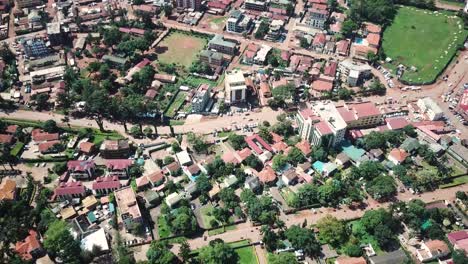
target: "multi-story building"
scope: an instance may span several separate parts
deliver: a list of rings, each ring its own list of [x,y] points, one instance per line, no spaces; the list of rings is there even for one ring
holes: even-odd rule
[[[370,76],[372,67],[367,64],[358,63],[350,59],[347,59],[340,62],[339,65],[340,72],[344,75],[347,76],[347,83],[351,86],[357,86],[363,78]]]
[[[247,88],[245,78],[242,71],[240,70],[235,70],[231,72],[226,72],[225,81],[225,94],[226,92],[225,102],[230,104],[245,101]]]
[[[326,21],[327,21],[329,14],[330,13],[326,10],[315,8],[311,8],[306,15],[304,19],[305,24],[313,28],[324,29]]]
[[[201,4],[201,0],[177,0],[176,2],[177,6],[175,6],[179,9],[187,9],[200,10]]]
[[[285,21],[276,19],[271,22],[268,33],[267,34],[265,37],[266,40],[272,41],[276,41],[281,35],[282,34],[285,23]]]
[[[112,176],[117,176],[120,178],[128,178],[129,174],[129,170],[133,163],[133,160],[129,159],[113,159],[109,160],[106,160],[107,175]]]
[[[230,13],[230,17],[228,19],[226,23],[226,30],[227,32],[236,33],[242,33],[247,32],[250,28],[252,24],[252,19],[248,16],[244,15],[240,10],[235,10]]]
[[[217,66],[215,67],[222,66],[224,63],[224,58],[222,54],[218,52],[210,50],[204,50],[200,52],[199,58],[202,62],[207,64],[211,66]]]
[[[116,202],[119,209],[121,218],[124,225],[127,230],[132,229],[135,223],[141,223],[143,220],[142,216],[136,197],[135,193],[131,187],[132,186],[127,186],[114,192]]]
[[[127,158],[130,150],[130,146],[128,141],[126,140],[105,140],[101,145],[100,150],[101,156],[106,159],[113,158]]]
[[[370,102],[365,102],[361,103],[351,104],[346,104],[343,106],[337,108],[337,110],[341,116],[344,121],[346,122],[348,129],[356,128],[371,127],[377,126],[383,122],[383,115],[375,105],[374,103]]]
[[[246,0],[245,3],[245,9],[250,10],[261,11],[265,11],[267,6],[267,4],[265,1],[253,0]]]
[[[67,165],[68,169],[67,173],[74,179],[77,180],[87,180],[91,179],[94,175],[95,169],[95,165],[94,160],[70,160],[72,161],[68,161]]]
[[[301,138],[305,139],[315,146],[323,145],[326,146],[334,146],[339,144],[344,140],[347,124],[340,115],[334,104],[330,102],[317,102],[312,105],[312,109],[307,108],[301,111],[296,115],[296,119],[299,126],[299,131]]]
[[[440,120],[444,115],[443,111],[437,104],[434,100],[428,97],[424,97],[426,98],[419,99],[417,103],[417,105],[421,110],[427,117],[429,120],[433,121]]]
[[[234,55],[236,51],[236,43],[230,41],[224,40],[223,36],[217,34],[209,41],[208,45],[209,49],[212,49],[222,53],[230,55]]]
[[[107,195],[115,191],[116,190],[120,189],[121,185],[121,184],[118,177],[117,176],[114,176],[110,177],[99,177],[93,182],[92,186],[92,190],[94,195]]]
[[[16,5],[17,7],[23,9],[21,8],[33,7],[44,4],[43,3],[42,0],[16,0]]]
[[[198,88],[195,94],[192,99],[192,112],[197,113],[204,112],[207,105],[210,99],[211,89],[210,85],[208,84],[201,84]]]

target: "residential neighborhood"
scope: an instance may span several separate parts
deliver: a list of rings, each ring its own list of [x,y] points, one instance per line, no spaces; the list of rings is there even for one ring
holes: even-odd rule
[[[468,264],[468,2],[463,0],[206,0],[149,1],[81,0],[52,1],[35,0],[0,1],[0,263],[148,263],[152,264],[197,263],[284,264],[288,263],[351,264],[423,263]]]

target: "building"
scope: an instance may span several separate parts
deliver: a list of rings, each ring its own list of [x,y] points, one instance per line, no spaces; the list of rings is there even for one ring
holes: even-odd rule
[[[30,261],[39,257],[44,253],[44,251],[40,243],[40,238],[39,234],[35,231],[33,230],[29,230],[29,234],[24,240],[16,242],[15,247],[15,251],[21,258],[22,259],[26,261]]]
[[[260,11],[265,11],[267,6],[267,2],[266,1],[252,0],[246,0],[244,3],[244,5],[245,9],[249,10]]]
[[[427,97],[420,99],[417,101],[417,105],[421,110],[427,117],[429,120],[433,121],[440,120],[444,115],[443,111],[434,100],[428,97]]]
[[[405,150],[395,148],[391,150],[388,156],[388,160],[394,164],[394,165],[398,165],[404,162],[409,155]]]
[[[280,37],[282,35],[285,24],[285,21],[277,19],[275,19],[270,23],[269,28],[269,30],[266,36],[265,37],[266,40],[273,41],[277,41]]]
[[[369,127],[373,127],[382,123],[383,121],[383,115],[377,107],[371,102],[361,102],[363,103],[350,104],[346,104],[341,107],[337,107],[337,110],[347,125],[348,129],[356,128]]]
[[[230,15],[226,22],[226,30],[227,32],[236,33],[243,33],[249,31],[252,24],[252,19],[244,14],[239,10],[233,10],[230,14]]]
[[[461,115],[465,120],[468,120],[468,89],[465,89],[463,93],[460,97],[459,103],[456,108],[457,113]],[[467,1],[467,5],[468,7],[468,3]]]
[[[447,236],[448,240],[452,245],[454,249],[456,249],[464,251],[465,255],[468,256],[468,230],[460,230],[462,231],[458,231],[450,233]]]
[[[249,189],[253,191],[254,191],[260,187],[260,181],[258,177],[251,176],[247,178],[246,179],[244,184],[244,188]]]
[[[106,164],[107,172],[108,176],[117,176],[120,178],[128,178],[129,174],[129,169],[132,165],[133,164],[133,160],[129,159],[113,159],[109,160],[106,160]]]
[[[92,178],[94,176],[95,166],[94,160],[73,160],[67,162],[68,173],[73,179],[78,180],[88,180]]]
[[[22,9],[23,8],[33,7],[38,6],[43,4],[43,1],[41,0],[16,0],[16,5],[17,7]]]
[[[366,260],[362,257],[347,257],[341,256],[336,259],[334,263],[337,264],[367,264]]]
[[[382,253],[378,255],[370,257],[369,260],[370,264],[402,264],[407,263],[408,258],[403,250],[399,249],[400,250],[394,250],[396,251]]]
[[[109,252],[110,248],[106,233],[104,229],[102,228],[101,228],[96,231],[88,235],[81,240],[80,245],[81,249],[85,251],[92,252],[94,248],[98,247],[99,248],[101,253],[105,253]]]
[[[2,181],[0,185],[0,201],[7,201],[5,200],[11,201],[16,199],[17,192],[16,189],[16,182],[12,180],[8,179],[6,179]]]
[[[304,17],[304,23],[310,27],[320,29],[324,29],[326,21],[327,21],[329,14],[330,13],[326,10],[318,8],[311,8]]]
[[[219,67],[217,66],[222,66],[224,63],[224,58],[222,54],[218,52],[210,50],[204,50],[200,52],[199,57],[200,61],[212,67],[214,66]]]
[[[273,150],[271,146],[257,134],[255,134],[245,137],[245,141],[249,147],[249,148],[253,150],[253,152],[257,155],[261,155],[265,152],[273,152]]]
[[[107,195],[121,188],[121,184],[117,176],[114,176],[110,177],[99,177],[93,182],[92,186],[92,190],[94,195]]]
[[[78,182],[69,182],[65,183],[65,182],[60,183],[58,187],[56,188],[54,192],[54,196],[60,200],[70,200],[74,198],[81,198],[85,197],[86,193],[86,189],[85,188],[80,181],[76,181]]]
[[[100,152],[102,157],[106,159],[119,158],[124,158],[128,157],[130,150],[130,146],[128,141],[126,140],[106,140],[101,144],[100,148]]]
[[[240,70],[235,70],[230,72],[226,72],[225,79],[225,103],[232,104],[240,102],[244,102],[246,99],[246,94],[247,90],[246,81],[242,71]]]
[[[307,109],[300,111],[296,116],[296,118],[299,128],[300,137],[312,143],[312,145],[317,146],[323,144],[330,146],[335,146],[342,142],[344,138],[347,126],[346,122],[342,118],[334,104],[330,102],[322,102],[320,101],[313,104],[311,109]]]
[[[209,84],[200,84],[195,94],[192,99],[192,112],[196,113],[200,113],[205,112],[205,109],[210,100],[211,96],[211,88]]]
[[[236,43],[230,41],[224,40],[223,36],[218,34],[216,34],[208,43],[209,50],[210,49],[212,49],[225,54],[231,55],[235,55],[236,51]]]
[[[114,192],[116,202],[119,209],[121,218],[126,230],[131,230],[135,223],[142,223],[143,219],[138,203],[136,199],[136,196],[133,190],[130,186],[128,186]]]
[[[176,7],[179,9],[191,9],[196,11],[200,10],[201,4],[201,0],[177,0],[176,3]]]
[[[339,68],[340,72],[346,76],[347,76],[347,83],[351,86],[358,86],[362,80],[363,78],[367,78],[371,73],[372,67],[367,64],[364,64],[358,63],[350,59],[342,60],[339,64]]]
[[[435,259],[444,257],[450,254],[450,250],[446,243],[444,241],[440,240],[431,240],[424,242],[424,241],[420,244],[420,248],[416,252],[416,256],[419,261],[423,262],[427,262]]]

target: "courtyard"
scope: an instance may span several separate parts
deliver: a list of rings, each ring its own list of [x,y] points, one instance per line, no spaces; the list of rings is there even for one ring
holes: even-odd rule
[[[396,73],[396,68],[401,64],[408,67],[400,79],[409,83],[421,84],[434,82],[439,73],[443,71],[466,38],[468,32],[463,28],[463,23],[459,17],[455,16],[455,13],[425,10],[412,7],[400,7],[396,16],[393,22],[385,31],[383,36],[382,45],[385,55],[393,60],[392,63],[387,63],[385,66],[391,69]]]

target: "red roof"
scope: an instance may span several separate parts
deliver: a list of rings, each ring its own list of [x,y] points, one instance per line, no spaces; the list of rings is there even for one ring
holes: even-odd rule
[[[318,130],[321,135],[325,135],[333,133],[332,129],[330,127],[327,122],[323,121],[321,121],[315,124],[315,128]]]
[[[290,61],[289,60],[291,56],[290,52],[283,50],[282,52],[281,50],[281,55],[280,55],[282,60],[286,61]]]
[[[150,64],[152,62],[149,59],[145,58],[143,60],[138,63],[135,67],[137,67],[141,69],[142,68]]]
[[[164,173],[163,175],[162,171],[157,171],[147,176],[149,180],[153,183],[159,182],[163,180],[164,180]]]
[[[287,10],[279,8],[271,7],[269,7],[269,11],[273,13],[274,14],[286,15],[287,14]]]
[[[62,143],[58,140],[53,140],[55,141],[49,141],[41,143],[38,146],[38,150],[42,153],[46,152],[51,149],[54,145]]]
[[[453,244],[457,243],[456,242],[461,240],[468,239],[468,230],[460,230],[462,231],[458,231],[450,233],[447,236],[448,240]]]
[[[468,111],[468,89],[466,89],[463,94],[460,99],[459,105],[459,109],[460,108],[466,112]]]
[[[314,38],[312,45],[314,46],[319,45],[325,45],[326,41],[326,37],[325,34],[321,33],[317,33]]]
[[[222,159],[225,163],[239,164],[240,162],[237,158],[234,152],[232,152],[228,151],[223,154]]]
[[[69,171],[73,171],[82,172],[88,171],[90,169],[94,169],[95,167],[95,165],[94,160],[73,160],[67,162],[67,166]]]
[[[251,155],[252,155],[252,153],[250,149],[246,147],[247,148],[245,148],[241,150],[237,151],[237,155],[239,156],[241,162],[245,160],[245,159]]]
[[[42,248],[39,241],[37,232],[33,230],[29,230],[29,235],[22,241],[18,241],[15,246],[15,250],[18,254],[23,260],[32,260],[32,256],[33,255],[29,254],[35,250]]]
[[[32,139],[37,142],[47,141],[58,140],[59,138],[59,134],[57,133],[46,133],[39,129],[36,129],[32,131]]]
[[[277,143],[278,142],[283,141],[283,137],[273,132],[270,132],[270,133],[272,136],[273,142]]]
[[[409,123],[404,117],[395,117],[393,118],[389,118],[385,119],[387,126],[389,129],[394,130],[401,129],[410,124]]]
[[[76,194],[84,195],[86,191],[85,188],[80,181],[76,181],[78,182],[59,183],[61,184],[55,189],[55,196],[70,195],[78,195]]]
[[[258,146],[260,145],[266,150],[271,152],[273,150],[270,145],[266,142],[257,134],[252,134],[254,135],[248,136],[245,139],[246,142],[249,146],[252,149],[258,154],[260,155],[261,154],[264,152],[263,149]],[[257,145],[258,142],[259,145],[258,145]]]
[[[343,54],[348,54],[349,48],[349,44],[350,44],[349,40],[345,39],[345,40],[338,41],[336,45],[336,49],[338,53]]]
[[[114,177],[99,177],[93,182],[92,187],[93,190],[112,189],[117,189],[121,187],[121,186],[120,182],[117,176],[112,176]]]
[[[81,143],[80,143],[79,147],[80,151],[81,151],[85,153],[90,153],[93,149],[95,145],[93,143],[89,142],[83,142]]]
[[[13,141],[13,137],[12,135],[4,134],[0,134],[0,143],[7,144],[11,144]]]
[[[6,132],[10,134],[12,134],[16,133],[19,127],[18,125],[11,125],[7,126],[5,133]]]
[[[379,110],[375,105],[373,102],[362,102],[364,103],[354,104],[353,103],[352,108],[356,114],[358,118],[380,115],[381,114]]]
[[[317,80],[312,83],[312,89],[318,91],[324,92],[325,91],[331,91],[333,88],[333,83],[329,81],[319,80]]]
[[[324,74],[328,76],[334,77],[336,73],[337,69],[338,63],[334,61],[330,61],[325,67],[324,70]]]
[[[106,166],[108,169],[115,170],[124,170],[131,166],[133,163],[133,161],[128,159],[113,159],[109,160],[106,160]]]
[[[209,9],[210,8],[215,8],[225,10],[230,5],[219,1],[209,1],[207,5]]]
[[[403,162],[409,155],[405,150],[395,148],[391,150],[389,154],[389,157],[391,157],[397,161],[399,162]]]
[[[365,24],[364,22],[367,31],[371,33],[380,33],[381,31],[381,27],[377,25],[367,22]]]
[[[276,152],[285,151],[283,150],[287,149],[288,145],[282,141],[281,141],[274,143],[272,146],[272,147]]]
[[[371,33],[366,37],[366,39],[369,44],[374,46],[378,46],[380,42],[380,36],[379,34]]]
[[[311,146],[308,141],[304,140],[300,141],[302,142],[299,142],[295,145],[298,149],[302,151],[303,154],[307,156],[307,155],[311,153],[312,149],[311,150]]]
[[[148,89],[146,93],[145,92],[145,97],[150,99],[154,99],[157,94],[157,91],[153,89]]]
[[[266,166],[263,170],[258,173],[259,180],[264,183],[268,183],[272,182],[276,180],[276,174],[272,168],[268,166]]]

